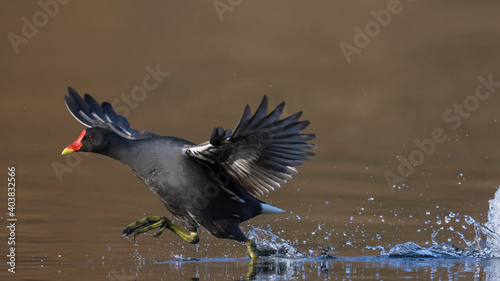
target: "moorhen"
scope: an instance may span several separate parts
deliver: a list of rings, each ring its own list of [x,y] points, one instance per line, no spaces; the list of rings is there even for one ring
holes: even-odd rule
[[[167,136],[160,136],[147,131],[140,131],[130,128],[129,123],[123,116],[117,115],[108,101],[99,105],[91,95],[85,94],[83,99],[74,89],[69,88],[69,96],[65,96],[66,106],[75,119],[89,128],[82,131],[77,139],[63,150],[62,155],[78,151],[97,153],[111,157],[127,165],[161,201],[175,219],[179,220],[187,229],[188,234],[164,216],[149,216],[131,223],[123,230],[123,237],[134,233],[134,242],[137,235],[153,229],[158,229],[154,236],[159,236],[165,229],[169,229],[187,242],[194,244],[199,242],[198,232],[200,228],[219,238],[232,239],[245,244],[252,260],[258,258],[255,243],[247,238],[239,228],[239,224],[258,215],[286,212],[255,198],[279,187],[297,173],[296,167],[315,154],[303,149],[314,149],[316,145],[306,142],[315,138],[314,134],[300,133],[309,125],[309,121],[299,121],[302,111],[280,120],[285,103],[279,104],[271,113],[267,114],[268,99],[265,95],[253,117],[248,104],[234,132],[217,126],[213,131],[210,140],[198,145],[183,139]]]

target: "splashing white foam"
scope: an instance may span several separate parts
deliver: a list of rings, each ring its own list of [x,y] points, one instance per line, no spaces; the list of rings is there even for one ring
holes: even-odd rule
[[[486,241],[486,245],[490,252],[491,257],[500,257],[500,235],[499,237],[500,229],[500,186],[495,194],[494,198],[489,201],[488,222],[484,225],[482,229],[485,234],[487,238]]]
[[[392,247],[389,251],[385,251],[382,246],[372,247],[366,247],[373,250],[382,249],[381,255],[393,257],[404,257],[451,258],[474,257],[484,258],[493,257],[500,257],[500,185],[495,194],[493,199],[489,200],[488,222],[483,225],[470,216],[465,215],[465,222],[474,228],[474,236],[472,240],[467,239],[466,235],[454,229],[448,229],[460,237],[466,246],[464,249],[459,248],[451,243],[447,242],[439,244],[436,238],[439,230],[434,232],[431,237],[432,238],[433,246],[429,248],[424,248],[412,242],[403,243]],[[456,216],[454,213],[450,213],[452,218]],[[463,229],[467,229],[464,225]]]
[[[260,255],[263,256],[269,256],[285,258],[290,258],[294,259],[307,257],[307,256],[299,252],[289,243],[285,240],[274,234],[270,231],[259,228],[254,228],[248,232],[247,236],[255,242]]]

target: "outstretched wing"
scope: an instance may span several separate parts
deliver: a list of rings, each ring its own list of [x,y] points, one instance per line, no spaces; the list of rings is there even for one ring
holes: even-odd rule
[[[315,138],[315,134],[302,134],[301,132],[309,125],[309,121],[299,121],[302,112],[296,113],[284,119],[280,119],[285,103],[278,105],[271,113],[267,114],[267,98],[265,95],[255,114],[251,116],[250,108],[247,104],[241,119],[233,132],[216,126],[209,141],[186,149],[185,153],[189,155],[218,165],[228,172],[238,183],[253,195],[257,196],[273,190],[293,177],[291,176],[297,173],[296,167],[302,165],[304,160],[308,160],[314,153],[303,150],[316,148],[316,145],[306,142]]]
[[[74,118],[87,127],[98,127],[108,129],[125,138],[130,139],[135,139],[146,138],[155,136],[153,133],[145,131],[139,131],[131,128],[126,118],[116,113],[110,103],[104,101],[100,106],[90,94],[85,94],[83,99],[75,90],[70,87],[68,87],[69,96],[64,96],[67,108]]]

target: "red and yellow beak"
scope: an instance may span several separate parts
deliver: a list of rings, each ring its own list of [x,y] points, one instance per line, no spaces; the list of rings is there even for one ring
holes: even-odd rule
[[[61,154],[64,155],[77,151],[79,151],[82,146],[81,142],[84,137],[86,133],[86,130],[83,130],[79,137],[78,137],[76,141],[75,141],[64,149]]]

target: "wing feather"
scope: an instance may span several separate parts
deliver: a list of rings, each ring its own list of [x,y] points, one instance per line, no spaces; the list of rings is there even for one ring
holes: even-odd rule
[[[299,121],[303,112],[298,112],[280,120],[285,106],[284,102],[280,103],[273,111],[267,114],[268,100],[265,95],[253,116],[251,115],[250,106],[246,106],[240,120],[233,131],[225,130],[221,127],[214,128],[209,142],[188,148],[184,151],[189,155],[218,165],[229,173],[239,184],[253,195],[258,196],[271,191],[290,180],[297,171],[295,167],[302,165],[304,160],[309,160],[315,153],[303,150],[316,148],[317,146],[307,142],[315,138],[315,134],[301,134],[309,125],[310,121]]]

